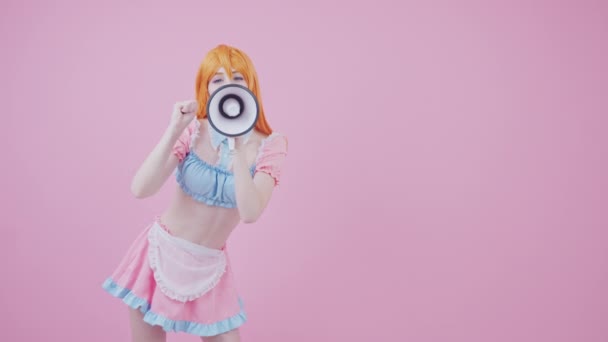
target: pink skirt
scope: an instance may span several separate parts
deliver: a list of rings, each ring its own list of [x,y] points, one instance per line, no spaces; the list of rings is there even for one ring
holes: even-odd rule
[[[182,332],[199,336],[214,336],[240,327],[247,320],[242,301],[236,290],[226,247],[219,249],[208,248],[171,235],[170,231],[156,219],[142,231],[135,240],[118,266],[102,286],[111,295],[120,299],[131,308],[140,310],[144,315],[144,321],[151,325],[160,326],[167,332]]]

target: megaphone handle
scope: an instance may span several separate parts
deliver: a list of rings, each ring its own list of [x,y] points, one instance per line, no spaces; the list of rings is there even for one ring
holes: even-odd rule
[[[229,148],[230,151],[234,151],[235,147],[235,139],[233,138],[228,138],[228,142]]]

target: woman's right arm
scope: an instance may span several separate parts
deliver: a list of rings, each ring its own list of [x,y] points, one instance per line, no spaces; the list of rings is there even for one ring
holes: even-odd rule
[[[170,123],[158,142],[146,158],[137,171],[132,180],[131,187],[131,191],[135,197],[140,198],[149,197],[157,192],[175,169],[181,158],[173,152],[175,145],[182,136],[190,123],[196,117],[197,101],[186,101],[175,104]]]

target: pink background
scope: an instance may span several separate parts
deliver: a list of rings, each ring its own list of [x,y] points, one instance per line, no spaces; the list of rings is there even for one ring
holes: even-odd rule
[[[232,239],[232,260],[250,320],[242,329],[243,341],[390,341],[543,342],[608,340],[608,212],[607,208],[608,6],[601,1],[405,2],[374,1],[369,3],[310,1],[289,5],[279,1],[153,2],[10,1],[0,4],[0,103],[2,107],[2,204],[0,341],[127,341],[129,332],[126,307],[102,291],[101,284],[144,225],[167,205],[175,184],[172,178],[155,198],[136,200],[129,193],[131,176],[165,129],[173,102],[193,97],[194,76],[205,52],[219,43],[235,44],[252,56],[260,76],[262,96],[272,126],[290,137],[290,153],[281,186],[260,222],[239,227]],[[168,341],[194,341],[193,337],[171,334]]]

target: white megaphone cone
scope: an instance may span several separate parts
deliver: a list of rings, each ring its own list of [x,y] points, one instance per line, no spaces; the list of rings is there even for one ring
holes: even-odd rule
[[[259,116],[259,108],[256,96],[246,87],[239,85],[226,85],[217,89],[211,96],[207,104],[207,112],[210,125],[218,132],[228,138],[229,148],[233,151],[235,142],[234,138],[246,134],[254,128]]]

